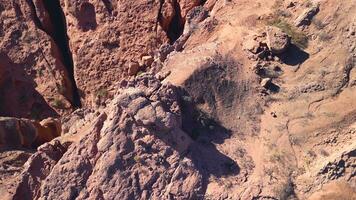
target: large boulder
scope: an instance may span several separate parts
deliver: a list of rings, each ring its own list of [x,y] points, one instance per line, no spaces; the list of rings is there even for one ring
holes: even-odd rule
[[[272,26],[268,26],[266,31],[267,33],[267,44],[271,52],[275,54],[280,54],[286,51],[290,43],[290,37],[284,32],[279,28]]]
[[[180,6],[181,16],[184,21],[189,11],[195,7],[200,5],[202,4],[202,0],[178,0],[179,8]]]

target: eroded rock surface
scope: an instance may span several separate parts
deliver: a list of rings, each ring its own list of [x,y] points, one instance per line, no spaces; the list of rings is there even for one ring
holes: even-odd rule
[[[5,116],[35,118],[42,119],[51,116],[58,116],[58,113],[64,113],[71,110],[72,94],[72,86],[60,51],[54,40],[45,32],[42,29],[35,14],[31,1],[11,1],[2,0],[0,3],[1,7],[0,18],[0,72],[1,76],[0,81],[0,115]]]
[[[0,92],[0,105],[8,110],[28,112],[28,107],[17,107],[16,96],[9,92],[23,94],[18,88],[26,85],[24,91],[30,92],[33,85],[46,104],[54,108],[54,112],[62,113],[82,103],[82,108],[61,117],[61,123],[39,122],[15,118],[5,118],[0,133],[5,136],[24,135],[20,127],[30,132],[57,133],[62,129],[62,135],[32,151],[22,148],[21,137],[16,137],[16,148],[0,152],[0,195],[5,199],[187,199],[247,199],[355,199],[355,115],[355,4],[354,0],[332,1],[274,1],[258,0],[254,1],[224,0],[192,1],[169,0],[155,1],[114,1],[22,0],[0,4],[0,26],[1,47],[0,72]],[[25,65],[26,72],[39,67],[43,55],[50,62],[59,60],[67,72],[54,71],[69,80],[71,87],[58,87],[49,98],[43,85],[46,80],[49,85],[62,79],[58,76],[46,79],[47,70],[41,83],[36,76],[32,85],[28,81],[23,83],[24,74],[14,76],[13,72]],[[11,35],[23,34],[28,23],[30,28],[37,27],[41,34],[41,40],[28,40],[35,47],[24,50],[22,36],[8,40],[8,29]],[[24,54],[37,50],[36,43],[48,47],[44,54]],[[14,124],[12,131],[5,128],[8,121]],[[267,25],[280,30],[271,32],[266,31]],[[56,113],[41,113],[41,119]],[[49,47],[42,38],[47,38],[53,46]],[[17,62],[22,55],[27,62]],[[33,100],[26,100],[24,104],[33,104]],[[11,30],[21,24],[18,32]],[[24,23],[17,23],[19,19],[25,19]],[[64,88],[72,88],[72,93]],[[286,41],[290,37],[291,45]],[[1,104],[3,98],[7,104]]]
[[[192,143],[190,137],[181,130],[181,116],[178,101],[178,93],[177,88],[171,85],[162,85],[157,79],[147,76],[140,76],[132,81],[127,82],[118,92],[117,98],[92,122],[90,127],[82,132],[80,138],[66,148],[58,141],[53,144],[48,144],[41,147],[38,152],[30,158],[22,175],[21,183],[18,187],[14,199],[19,199],[25,190],[28,198],[92,199],[167,199],[171,198],[186,199],[198,198],[203,190],[202,173],[192,158],[188,150]],[[47,163],[45,166],[39,163]],[[57,156],[49,156],[53,154]]]
[[[290,43],[290,37],[280,29],[276,27],[274,27],[268,26],[266,31],[267,35],[267,44],[272,53],[277,54],[279,54],[285,52],[288,47],[288,46]]]

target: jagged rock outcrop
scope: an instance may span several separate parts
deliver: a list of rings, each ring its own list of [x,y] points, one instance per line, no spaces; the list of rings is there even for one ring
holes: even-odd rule
[[[29,4],[38,29],[57,47],[59,57],[54,57],[63,63],[73,90],[67,97],[73,108],[83,102],[83,107],[61,118],[63,135],[33,150],[19,149],[0,152],[0,194],[3,199],[190,199],[305,199],[318,194],[318,199],[328,199],[338,194],[337,199],[354,199],[355,175],[356,114],[355,87],[355,0],[277,1],[258,0],[254,1],[222,0],[193,1],[173,0],[152,1],[92,0],[72,1],[68,0],[19,0]],[[0,90],[9,91],[18,88],[8,87],[10,71],[18,68],[0,67]],[[51,132],[50,123],[34,123],[28,130]],[[22,55],[23,49],[5,45],[0,51],[9,52],[1,55]],[[42,55],[36,54],[24,59],[37,61],[25,69],[37,69],[38,60]],[[5,97],[7,110],[28,108],[11,108],[12,96],[0,95],[0,100]],[[289,35],[266,32],[266,26],[277,27]],[[0,15],[16,13],[0,4]],[[56,107],[66,107],[65,102],[57,101],[49,101]],[[20,125],[27,126],[27,120],[10,118]],[[0,25],[18,23],[4,18]],[[11,65],[1,59],[0,64],[18,67],[26,64]],[[315,12],[313,6],[316,1],[320,3],[319,11]],[[185,10],[197,2],[204,5]],[[16,85],[23,76],[19,76],[11,82]],[[8,33],[0,28],[0,38]],[[16,9],[15,1],[7,4]],[[301,26],[296,25],[296,19],[301,20]],[[62,129],[56,123],[52,129]],[[6,130],[0,133],[4,135],[12,132]],[[286,40],[291,37],[291,46]]]
[[[60,139],[40,147],[38,151],[28,161],[15,194],[15,199],[20,199],[25,197],[29,199],[45,198],[68,199],[162,199],[196,199],[202,197],[203,187],[202,173],[192,157],[188,150],[193,142],[187,134],[181,130],[182,122],[180,111],[178,91],[176,87],[168,84],[162,85],[159,80],[147,75],[142,75],[131,81],[123,82],[121,88],[112,102],[100,115],[90,122],[91,126],[76,134],[79,140],[72,142],[66,142]]]
[[[185,20],[185,18],[190,10],[193,8],[202,4],[202,0],[178,0],[179,5],[181,13],[182,14],[180,14],[183,20]]]
[[[74,70],[76,83],[81,92],[81,98],[85,106],[90,106],[95,105],[95,100],[98,91],[102,88],[109,90],[119,81],[129,75],[134,75],[139,71],[143,71],[148,66],[132,67],[132,63],[139,62],[143,56],[153,56],[154,52],[161,44],[166,43],[176,34],[180,35],[183,30],[185,16],[193,7],[199,5],[201,1],[183,1],[178,3],[174,1],[164,1],[161,3],[158,1],[135,1],[135,3],[124,1],[98,1],[88,2],[84,1],[72,2],[62,0],[60,3],[65,15],[68,33],[70,36],[70,45],[73,56]],[[178,16],[182,18],[177,21],[173,19]],[[182,7],[177,10],[177,6]],[[177,25],[171,25],[173,22]]]

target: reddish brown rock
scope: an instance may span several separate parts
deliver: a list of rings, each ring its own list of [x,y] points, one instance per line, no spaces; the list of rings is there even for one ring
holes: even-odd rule
[[[91,106],[90,104],[95,98],[95,92],[103,87],[109,88],[128,75],[128,66],[126,63],[132,60],[138,62],[143,55],[150,55],[163,43],[168,41],[165,32],[159,27],[158,18],[160,7],[159,1],[135,1],[134,3],[130,1],[105,1],[97,0],[89,2],[83,1],[67,1],[61,0],[61,4],[66,18],[68,33],[70,37],[70,45],[73,56],[75,77],[78,88],[83,92],[81,97],[85,106]],[[134,74],[131,69],[131,75]]]
[[[137,71],[138,73],[140,67],[139,63],[131,61],[128,63],[128,75],[132,76],[137,74]]]
[[[202,4],[202,1],[200,0],[178,0],[179,5],[181,13],[181,17],[185,20],[185,18],[190,10],[196,6],[198,6]]]
[[[166,0],[162,5],[160,16],[160,24],[163,29],[163,30],[167,31],[169,28],[170,24],[171,24],[174,17],[177,13],[176,14],[175,2],[172,0]]]
[[[108,107],[95,120],[87,121],[91,126],[78,133],[77,139],[67,148],[59,142],[43,145],[28,161],[14,196],[16,200],[25,197],[31,199],[43,198],[68,199],[74,198],[81,199],[166,199],[172,197],[179,199],[195,199],[202,194],[203,188],[202,175],[188,151],[193,142],[186,133],[181,130],[182,123],[178,101],[178,89],[171,85],[163,85],[152,76],[141,75],[119,90],[118,95]]]
[[[285,52],[288,47],[290,43],[290,37],[284,32],[279,28],[270,26],[268,26],[266,30],[267,34],[267,44],[271,52],[275,54],[279,54]]]
[[[54,41],[47,33],[41,30],[41,26],[37,19],[30,1],[20,1],[12,2],[1,0],[0,25],[0,76],[0,115],[6,116],[21,117],[44,118],[50,116],[55,116],[59,113],[64,113],[71,108],[70,101],[72,101],[72,89],[68,74],[61,58],[61,54]],[[55,100],[61,101],[65,107],[59,108],[51,107],[51,103]]]

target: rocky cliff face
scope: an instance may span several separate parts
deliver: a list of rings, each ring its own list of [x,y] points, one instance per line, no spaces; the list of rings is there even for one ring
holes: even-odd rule
[[[0,111],[3,116],[25,117],[32,118],[44,118],[50,116],[57,116],[66,112],[71,109],[73,101],[73,94],[72,85],[60,50],[55,40],[46,33],[35,14],[33,4],[29,1],[0,1],[1,28],[0,35],[1,40],[0,65],[1,71],[1,100]]]
[[[206,1],[164,0],[157,1],[85,0],[78,1],[60,0],[20,0],[8,2],[0,1],[0,116],[0,149],[0,195],[5,199],[193,199],[242,199],[302,199],[356,199],[355,123],[356,42],[356,5],[353,0],[297,1],[242,1],[210,0]]]

